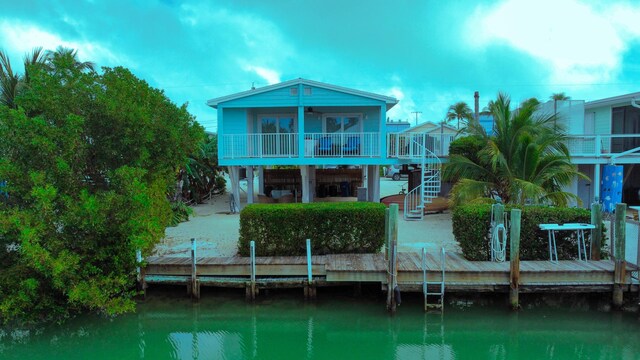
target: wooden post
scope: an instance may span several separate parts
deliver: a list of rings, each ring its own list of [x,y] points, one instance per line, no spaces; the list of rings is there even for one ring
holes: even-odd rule
[[[623,288],[625,281],[626,273],[625,248],[626,226],[626,203],[616,203],[615,218],[615,231],[614,256],[615,260],[614,275],[613,300],[613,305],[620,308],[623,304]]]
[[[515,310],[519,308],[519,287],[520,271],[519,266],[520,260],[519,256],[520,240],[521,210],[517,209],[512,209],[511,212],[510,247],[510,301],[511,307]]]
[[[397,304],[394,294],[395,287],[397,286],[397,245],[398,223],[398,204],[391,204],[389,208],[389,242],[390,246],[389,251],[388,271],[387,290],[387,309],[393,314],[395,313]]]
[[[191,284],[191,295],[193,299],[200,299],[200,286],[199,282],[197,278],[197,270],[196,245],[196,241],[194,237],[191,240],[192,245],[191,254],[192,261]]]
[[[390,229],[389,222],[389,215],[390,209],[386,207],[385,212],[385,249],[384,256],[385,254],[385,259],[387,262],[389,258],[390,248],[390,240],[391,238],[389,230]]]
[[[316,293],[315,288],[315,284],[313,283],[312,270],[311,244],[310,239],[306,239],[307,261],[307,270],[308,276],[307,281],[304,286],[304,293],[305,299],[315,299]]]
[[[591,260],[601,260],[601,256],[600,251],[602,243],[602,205],[598,203],[593,203],[591,206],[591,222],[596,228],[592,230],[591,253]]]
[[[256,270],[255,247],[255,241],[251,240],[250,243],[250,281],[246,289],[246,296],[248,300],[255,300],[256,296]]]
[[[141,267],[141,264],[143,260],[141,252],[142,251],[138,249],[137,251],[136,249],[137,272],[137,289],[140,293],[140,297],[145,300],[146,294],[145,271],[145,269]]]

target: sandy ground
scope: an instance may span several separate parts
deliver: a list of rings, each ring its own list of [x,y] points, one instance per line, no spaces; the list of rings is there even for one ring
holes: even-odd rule
[[[232,256],[236,254],[239,234],[239,214],[229,214],[229,195],[225,194],[214,198],[210,201],[193,207],[194,212],[189,221],[182,223],[175,227],[167,228],[164,239],[157,245],[154,251],[154,255],[167,255],[190,256],[191,238],[196,238],[198,256]],[[449,212],[440,214],[434,214],[426,215],[423,221],[404,221],[400,213],[398,239],[400,251],[419,251],[425,245],[429,251],[436,251],[443,246],[447,252],[460,252],[459,247],[452,234],[452,227],[451,216]],[[381,182],[381,196],[397,194],[406,180],[396,181],[382,177]],[[246,203],[246,194],[241,192],[242,205]],[[241,187],[246,190],[246,183],[242,182]],[[257,180],[254,185],[257,194]]]

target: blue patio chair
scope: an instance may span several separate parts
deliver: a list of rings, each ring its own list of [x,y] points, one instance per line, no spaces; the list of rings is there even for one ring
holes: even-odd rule
[[[323,137],[319,139],[318,144],[318,153],[321,154],[329,154],[331,153],[333,149],[332,138],[330,137]]]
[[[356,155],[360,153],[360,137],[356,136],[352,136],[348,137],[345,143],[343,148],[343,152],[346,154]]]

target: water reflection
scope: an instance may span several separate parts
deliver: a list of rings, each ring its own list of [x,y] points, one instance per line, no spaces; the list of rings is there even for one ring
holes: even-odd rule
[[[447,308],[444,315],[423,314],[420,304],[405,303],[395,317],[389,317],[380,301],[355,300],[348,298],[307,304],[295,297],[265,299],[251,305],[236,297],[204,296],[200,303],[194,305],[189,300],[158,296],[141,305],[138,313],[110,320],[91,316],[76,319],[61,327],[52,327],[37,335],[32,332],[16,332],[15,340],[6,332],[0,338],[0,358],[33,359],[266,359],[278,358],[305,359],[468,359],[502,359],[525,358],[566,359],[640,359],[640,333],[636,314],[608,313],[593,311],[575,311],[571,309],[529,309],[516,314],[506,311],[503,306],[489,307]]]

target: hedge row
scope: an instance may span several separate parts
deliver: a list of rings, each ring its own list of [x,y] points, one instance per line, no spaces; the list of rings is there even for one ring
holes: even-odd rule
[[[252,239],[256,242],[256,255],[261,256],[297,256],[306,254],[306,239],[311,239],[313,255],[345,253],[374,253],[380,251],[384,243],[385,205],[378,203],[355,202],[350,203],[270,204],[254,204],[246,206],[240,213],[240,224],[239,253],[244,256],[249,256],[249,244]]]
[[[522,207],[521,222],[520,257],[523,260],[549,260],[548,245],[548,233],[539,229],[539,223],[590,223],[590,211],[585,209],[571,208],[562,208],[535,206]],[[459,243],[465,257],[470,260],[490,260],[489,236],[491,212],[491,205],[484,204],[480,205],[464,205],[454,208],[452,218],[454,236]],[[557,250],[559,259],[575,259],[578,254],[576,232],[563,231],[556,233]],[[590,232],[586,231],[585,236],[588,248],[590,240]],[[512,207],[507,207],[505,211],[510,211]]]

